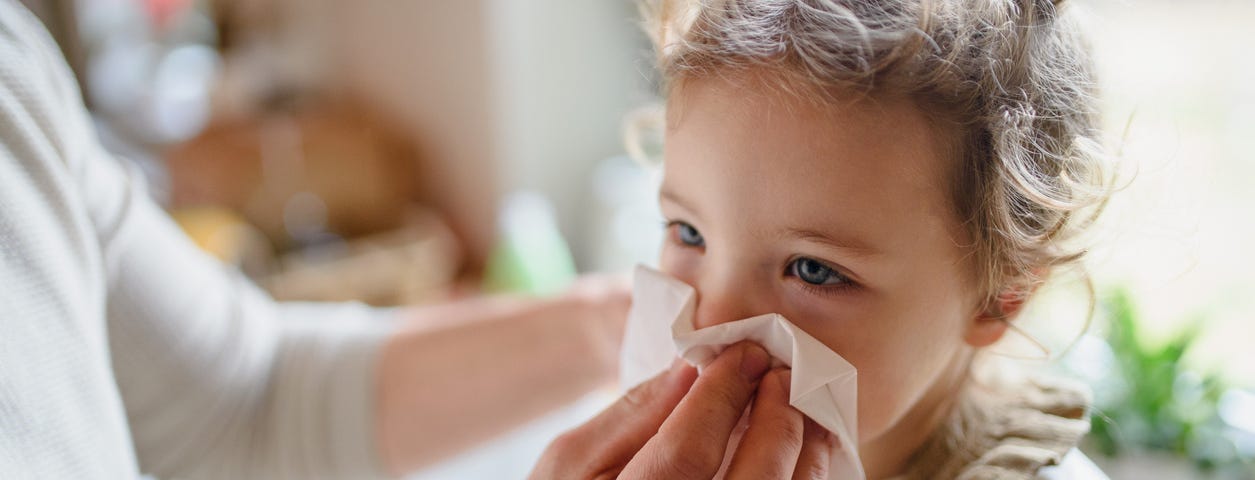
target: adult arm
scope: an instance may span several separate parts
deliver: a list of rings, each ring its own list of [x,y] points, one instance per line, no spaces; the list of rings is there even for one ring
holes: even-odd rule
[[[84,303],[103,312],[104,324],[84,324],[86,328],[103,328],[108,339],[109,374],[116,385],[140,469],[163,478],[371,478],[390,473],[393,466],[384,464],[376,425],[407,425],[393,442],[433,446],[436,439],[461,435],[460,446],[513,424],[609,377],[609,371],[586,343],[599,338],[577,325],[589,309],[586,297],[471,304],[412,313],[446,322],[441,330],[397,329],[379,319],[399,314],[352,304],[278,304],[235,271],[222,265],[196,248],[148,196],[141,174],[102,150],[69,71],[50,39],[29,14],[12,5],[3,6],[19,21],[6,22],[2,32],[13,47],[4,59],[6,128],[16,132],[7,146],[40,183],[77,249],[59,252],[84,275],[98,276],[104,291],[79,291]],[[454,404],[446,400],[486,393],[514,400],[527,397],[546,386],[552,390],[526,409],[493,417],[494,405]],[[481,390],[503,382],[503,375],[536,368],[548,382],[516,382],[495,390]],[[406,412],[425,411],[446,423],[407,422]],[[537,349],[511,344],[526,338],[541,339],[542,359],[528,359]],[[516,370],[483,368],[487,353]],[[464,435],[458,419],[474,424],[473,435]],[[508,337],[478,336],[500,330],[514,333]],[[422,452],[406,452],[421,461],[433,458]],[[453,384],[463,378],[469,391]]]
[[[475,445],[553,409],[568,404],[599,385],[607,384],[616,372],[618,346],[629,297],[625,284],[597,277],[554,299],[489,298],[417,310],[408,314],[416,318],[388,340],[379,359],[378,442],[390,473],[406,472]]]

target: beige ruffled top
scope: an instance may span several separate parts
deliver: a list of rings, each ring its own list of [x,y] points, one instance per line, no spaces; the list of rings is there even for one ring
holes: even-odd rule
[[[948,421],[940,426],[932,438],[917,452],[905,474],[894,479],[973,480],[993,479],[1006,480],[1031,480],[1039,478],[1039,471],[1044,467],[1058,464],[1066,454],[1075,448],[1089,430],[1088,409],[1092,399],[1087,387],[1056,379],[1032,378],[1011,386],[993,387],[974,384],[968,387]]]

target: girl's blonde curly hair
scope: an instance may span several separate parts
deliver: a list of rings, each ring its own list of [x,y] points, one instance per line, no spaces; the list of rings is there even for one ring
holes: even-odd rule
[[[962,162],[951,181],[954,208],[973,244],[969,246],[985,308],[996,307],[1008,296],[1028,297],[1056,266],[1077,266],[1086,251],[1077,240],[1097,215],[1111,190],[1111,169],[1101,146],[1095,77],[1088,46],[1063,1],[1040,0],[647,0],[641,5],[658,57],[658,66],[668,87],[689,78],[752,71],[769,73],[781,89],[832,101],[836,92],[908,97],[935,122],[944,122],[962,132],[953,149]]]

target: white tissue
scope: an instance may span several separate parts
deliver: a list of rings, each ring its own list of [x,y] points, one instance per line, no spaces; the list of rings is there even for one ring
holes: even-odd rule
[[[779,362],[791,367],[790,404],[808,417],[834,434],[839,440],[838,451],[833,451],[829,479],[866,479],[858,454],[857,430],[857,394],[856,369],[840,356],[780,315],[768,314],[694,330],[695,292],[691,286],[648,267],[638,266],[635,272],[633,302],[626,327],[620,365],[620,385],[627,390],[667,369],[677,355],[700,369],[726,347],[742,340],[751,340],[761,345]]]

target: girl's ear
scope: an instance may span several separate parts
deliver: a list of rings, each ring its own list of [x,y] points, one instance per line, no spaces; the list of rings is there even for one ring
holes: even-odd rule
[[[1008,322],[1021,312],[1032,292],[1025,292],[1017,289],[1003,291],[981,312],[970,323],[964,339],[971,347],[982,348],[991,345],[1001,339],[1010,326]]]

